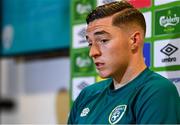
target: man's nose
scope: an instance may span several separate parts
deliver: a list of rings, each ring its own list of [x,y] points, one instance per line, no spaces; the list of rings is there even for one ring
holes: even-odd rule
[[[101,52],[99,46],[96,44],[94,44],[90,47],[89,56],[95,58],[101,55]]]

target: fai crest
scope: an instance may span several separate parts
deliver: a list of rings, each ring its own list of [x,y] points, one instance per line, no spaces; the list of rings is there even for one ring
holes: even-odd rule
[[[111,124],[115,124],[119,122],[124,114],[126,110],[127,106],[128,105],[119,105],[115,107],[112,111],[109,116],[109,123]]]

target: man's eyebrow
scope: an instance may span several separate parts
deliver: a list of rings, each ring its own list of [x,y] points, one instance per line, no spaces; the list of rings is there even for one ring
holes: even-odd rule
[[[102,31],[98,31],[93,34],[96,35],[101,35],[106,34],[108,35],[111,34],[103,30]]]
[[[96,35],[104,35],[105,34],[109,35],[111,34],[103,30],[102,31],[98,31],[93,34]],[[85,37],[86,37],[86,40],[90,39],[89,38],[87,34]]]

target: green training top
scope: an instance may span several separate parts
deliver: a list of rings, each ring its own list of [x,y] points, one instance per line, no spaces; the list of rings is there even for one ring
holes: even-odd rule
[[[176,124],[180,123],[180,98],[177,91],[176,87],[169,80],[150,70],[147,67],[143,72],[134,79],[124,86],[116,90],[113,90],[113,83],[112,79],[108,79],[92,85],[87,87],[81,91],[80,95],[79,95],[74,103],[68,120],[68,124]]]

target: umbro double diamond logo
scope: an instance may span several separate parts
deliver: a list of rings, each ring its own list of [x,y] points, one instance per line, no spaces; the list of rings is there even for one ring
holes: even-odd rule
[[[168,44],[160,50],[161,52],[168,56],[170,56],[175,52],[179,49],[178,48],[171,44]]]

